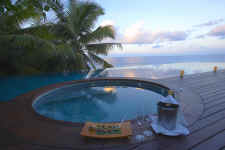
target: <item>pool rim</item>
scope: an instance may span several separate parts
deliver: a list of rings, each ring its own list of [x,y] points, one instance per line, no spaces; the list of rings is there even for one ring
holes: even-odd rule
[[[85,123],[80,122],[76,122],[60,120],[56,120],[52,119],[40,114],[34,110],[33,105],[34,102],[40,97],[48,93],[49,92],[53,91],[66,86],[78,83],[84,83],[98,81],[109,81],[107,80],[114,81],[123,81],[143,83],[152,84],[158,86],[167,90],[170,90],[170,88],[154,81],[151,81],[138,78],[132,78],[122,77],[112,78],[106,77],[108,78],[93,78],[89,79],[75,80],[57,83],[55,84],[51,84],[40,88],[27,93],[22,95],[24,97],[29,97],[30,100],[25,100],[26,104],[26,109],[31,113],[32,117],[35,117],[36,119],[46,121],[51,122],[55,124],[59,124],[69,126],[80,126],[84,124]],[[130,122],[136,121],[138,117],[137,118],[130,120],[125,120],[128,121],[132,121]],[[15,99],[17,99],[16,97]]]

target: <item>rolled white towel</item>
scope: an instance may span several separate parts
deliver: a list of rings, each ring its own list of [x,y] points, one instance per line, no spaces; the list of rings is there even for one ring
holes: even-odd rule
[[[171,104],[175,104],[179,105],[179,104],[175,98],[173,96],[169,95],[167,97],[163,97],[159,100],[162,102]]]

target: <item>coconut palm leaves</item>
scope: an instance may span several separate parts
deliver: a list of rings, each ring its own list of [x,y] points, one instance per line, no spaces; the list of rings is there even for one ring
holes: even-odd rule
[[[49,41],[53,36],[49,34],[51,32],[48,32],[49,27],[46,25],[31,27],[27,28],[23,28],[22,24],[30,19],[35,19],[39,20],[45,17],[44,13],[47,11],[42,9],[45,7],[52,5],[53,7],[53,0],[52,2],[45,0],[32,0],[34,1],[26,0],[21,0],[17,1],[13,4],[10,0],[4,0],[0,2],[0,9],[1,13],[0,14],[0,62],[1,72],[5,72],[5,74],[27,74],[32,72],[37,73],[44,72],[42,65],[42,62],[46,62],[53,53],[49,51],[55,49],[55,45],[50,41]]]
[[[79,67],[86,68],[84,67],[90,68],[90,66],[95,69],[96,68],[96,64],[100,65],[104,67],[111,67],[111,65],[98,56],[96,56],[100,54],[107,55],[109,50],[115,46],[121,47],[121,45],[117,43],[100,43],[103,39],[108,38],[115,39],[115,32],[112,26],[107,26],[101,27],[101,26],[95,29],[95,24],[99,16],[103,15],[104,13],[103,9],[98,5],[96,3],[70,0],[70,6],[65,12],[55,27],[55,31],[56,35],[62,38],[62,41],[66,40],[67,44],[71,45],[73,52],[81,58],[82,63],[81,64],[85,65]]]
[[[99,16],[103,15],[104,13],[103,9],[97,4],[92,2],[73,0],[69,0],[69,8],[65,9],[62,4],[60,4],[58,0],[18,0],[14,3],[9,0],[4,0],[0,2],[0,66],[2,72],[25,74],[33,72],[33,73],[50,72],[64,72],[84,70],[88,70],[97,66],[108,67],[112,66],[104,60],[98,55],[107,55],[110,49],[116,46],[121,47],[121,45],[117,43],[102,43],[100,42],[106,38],[115,39],[115,32],[112,26],[101,26],[96,28],[96,22]],[[45,22],[46,14],[51,8],[56,14],[57,18],[56,22]],[[24,22],[30,21],[32,22],[35,20],[40,23],[25,28]]]

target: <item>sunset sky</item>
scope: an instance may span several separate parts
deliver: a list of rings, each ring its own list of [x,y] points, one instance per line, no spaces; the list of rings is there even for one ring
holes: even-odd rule
[[[105,11],[105,15],[100,17],[96,25],[106,25],[110,24],[114,26],[117,34],[115,42],[120,42],[125,43],[123,50],[115,50],[110,53],[110,56],[121,56],[160,55],[178,55],[207,54],[225,54],[225,0],[148,0],[91,0],[98,3]],[[111,40],[106,40],[107,42],[111,42]]]

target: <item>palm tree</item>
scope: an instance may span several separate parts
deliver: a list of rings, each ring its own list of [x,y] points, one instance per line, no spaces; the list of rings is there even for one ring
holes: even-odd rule
[[[48,31],[49,27],[46,25],[36,26],[25,28],[21,25],[31,19],[39,21],[47,19],[45,13],[51,8],[54,10],[61,7],[57,0],[36,0],[32,1],[28,0],[23,0],[17,1],[13,4],[10,0],[0,1],[0,60],[0,64],[1,72],[6,74],[31,73],[39,73],[43,71],[42,62],[45,60],[49,59],[50,50],[55,49],[55,45],[51,42],[49,40],[51,37]]]
[[[71,61],[70,64],[74,64],[81,69],[90,69],[91,67],[96,70],[96,65],[100,65],[104,67],[104,68],[108,67],[112,67],[112,65],[105,61],[105,60],[98,56],[99,54],[103,55],[107,55],[109,50],[115,46],[121,47],[121,44],[117,43],[100,43],[103,39],[108,38],[115,39],[115,31],[111,25],[95,27],[96,20],[104,13],[103,9],[97,4],[93,2],[73,0],[69,0],[69,7],[67,10],[63,11],[59,9],[56,12],[59,20],[56,25],[55,24],[53,28],[55,35],[61,39],[57,41],[61,48],[65,47],[71,52],[69,56],[65,57],[65,59],[70,59],[67,57],[71,57]]]
[[[5,74],[24,74],[48,72],[64,72],[84,70],[89,70],[91,67],[95,69],[96,64],[100,64],[104,67],[111,67],[111,65],[97,55],[100,54],[107,55],[108,52],[112,47],[117,46],[121,47],[121,45],[117,43],[98,43],[105,38],[115,38],[115,33],[112,26],[107,26],[95,28],[95,23],[98,17],[104,14],[103,9],[95,3],[91,2],[83,2],[72,0],[70,0],[70,7],[66,10],[58,0],[20,0],[13,4],[10,0],[0,1],[0,65],[1,73],[5,72]],[[48,12],[50,8],[55,11],[58,19],[57,23],[46,23],[46,12]],[[24,28],[22,24],[29,20],[31,20],[39,23],[39,24]]]

